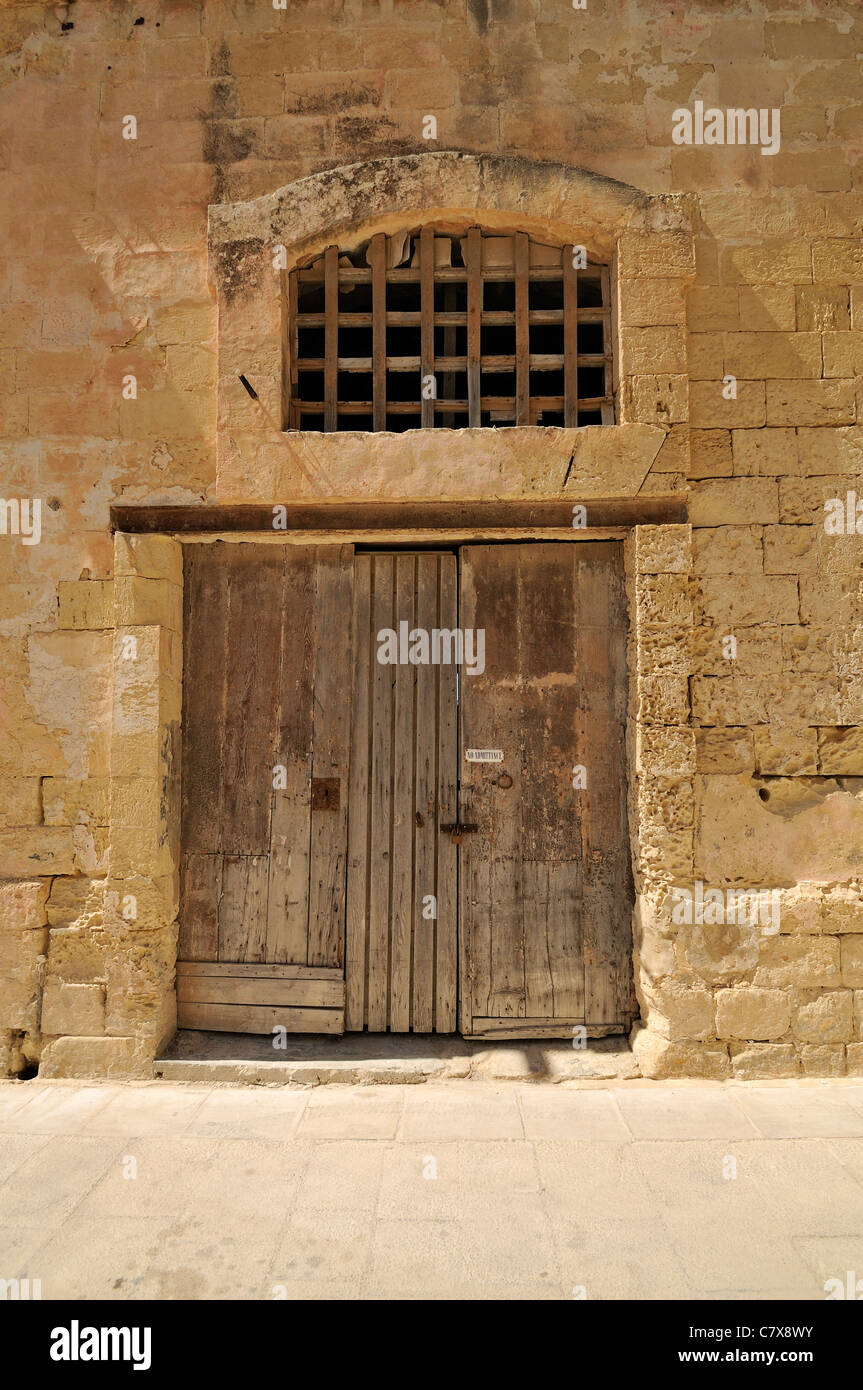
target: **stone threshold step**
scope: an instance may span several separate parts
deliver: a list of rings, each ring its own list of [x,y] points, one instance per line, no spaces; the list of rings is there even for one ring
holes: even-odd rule
[[[337,1038],[321,1035],[290,1039],[286,1050],[275,1049],[268,1037],[181,1030],[163,1056],[154,1063],[154,1076],[167,1080],[249,1085],[420,1084],[429,1080],[468,1079],[530,1081],[550,1083],[619,1081],[639,1078],[639,1069],[626,1041],[620,1037],[590,1041],[585,1049],[574,1049],[568,1041],[527,1042],[472,1042],[459,1038],[426,1035],[358,1034]]]

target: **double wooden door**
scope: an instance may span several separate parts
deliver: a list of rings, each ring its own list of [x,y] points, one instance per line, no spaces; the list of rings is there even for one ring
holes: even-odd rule
[[[178,1022],[185,1027],[254,1032],[416,1031],[504,1037],[566,1036],[578,1024],[595,1033],[621,1031],[633,1015],[629,926],[632,902],[625,801],[626,620],[619,544],[532,542],[437,551],[357,553],[348,545],[193,544],[186,551],[181,908],[178,977]]]

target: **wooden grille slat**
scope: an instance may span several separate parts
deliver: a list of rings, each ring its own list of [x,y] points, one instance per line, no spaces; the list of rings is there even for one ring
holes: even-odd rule
[[[284,277],[285,317],[284,419],[287,428],[331,431],[339,428],[369,430],[538,424],[574,426],[615,422],[615,382],[610,267],[574,264],[572,243],[556,251],[532,241],[527,232],[485,234],[479,225],[446,237],[428,224],[405,238],[378,233],[363,247],[344,255],[332,246],[313,265],[293,269]],[[365,251],[366,265],[352,264]]]
[[[524,425],[532,423],[530,410],[529,353],[529,333],[528,312],[530,256],[529,239],[524,233],[518,233],[515,239],[515,321],[516,347],[515,357],[516,387],[515,425]]]
[[[426,380],[429,376],[434,377],[435,368],[434,339],[435,316],[434,311],[434,232],[432,227],[426,226],[421,229],[420,240],[421,305],[421,370],[422,414],[421,423],[423,427],[431,427],[434,423],[434,399],[426,394]],[[399,370],[393,365],[392,370]]]
[[[325,382],[325,430],[330,431],[336,430],[338,401],[337,380],[338,292],[338,247],[328,247],[325,253]]]
[[[563,256],[564,322],[565,387],[564,424],[567,428],[576,426],[578,417],[577,382],[577,306],[578,272],[574,264],[574,250],[572,245],[566,245]]]
[[[469,427],[476,427],[480,425],[481,406],[480,401],[481,316],[483,291],[481,275],[481,234],[479,228],[470,228],[467,235],[467,289],[468,299],[467,314]]]
[[[370,256],[372,268],[373,360],[373,426],[376,431],[384,429],[386,424],[386,325],[385,321],[386,305],[386,239],[382,232],[372,238]]]

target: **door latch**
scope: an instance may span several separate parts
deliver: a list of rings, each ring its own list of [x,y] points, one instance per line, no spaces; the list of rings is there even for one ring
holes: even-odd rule
[[[444,823],[439,826],[442,832],[451,834],[453,843],[460,844],[463,834],[476,833],[479,829],[478,823],[466,823],[457,822],[453,823]]]

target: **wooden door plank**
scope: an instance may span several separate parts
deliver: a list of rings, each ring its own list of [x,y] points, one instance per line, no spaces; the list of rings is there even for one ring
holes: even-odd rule
[[[269,976],[261,976],[244,978],[225,976],[185,976],[178,977],[177,992],[178,1003],[250,1004],[260,1006],[288,1005],[293,1007],[342,1008],[344,1000],[344,980],[296,979],[281,979]]]
[[[369,827],[370,764],[371,760],[370,684],[373,674],[370,665],[374,649],[371,630],[371,555],[361,554],[355,557],[352,638],[354,661],[349,787],[348,852],[346,915],[346,981],[345,1026],[348,1031],[362,1031],[365,1021],[368,947]]]
[[[268,855],[245,856],[227,854],[223,857],[222,890],[220,904],[219,939],[219,959],[223,961],[263,961],[266,954],[266,908],[268,869]]]
[[[372,678],[372,760],[371,769],[369,879],[369,927],[367,1028],[371,1031],[385,1031],[389,1023],[388,1011],[390,964],[389,924],[391,904],[392,734],[394,666],[379,663],[375,655]],[[374,653],[378,651],[377,634],[384,629],[395,629],[394,596],[394,564],[392,556],[376,555],[373,560],[372,640]]]
[[[229,695],[226,712],[223,765],[222,848],[227,855],[265,855],[269,853],[273,788],[272,775],[276,749],[276,707],[283,614],[281,607],[284,560],[282,548],[241,544],[225,547],[228,567],[228,647],[227,652]]]
[[[177,961],[177,976],[211,976],[219,978],[249,978],[299,980],[310,979],[325,981],[338,981],[342,979],[342,971],[336,967],[310,967],[299,965],[274,965],[266,963],[206,962]]]
[[[227,700],[227,653],[228,597],[227,570],[210,545],[184,546],[184,639],[182,785],[182,816],[181,839],[184,850],[191,853],[219,853],[221,848],[222,806],[223,793],[222,762]]]
[[[311,809],[311,840],[309,892],[309,940],[307,962],[311,965],[335,965],[344,963],[345,885],[347,842],[347,800],[351,711],[350,707],[353,547],[349,545],[315,547],[316,594],[315,627],[316,668],[314,694],[312,779],[337,780],[339,787],[338,808]]]
[[[620,549],[590,543],[587,548],[573,547],[578,568],[579,632],[579,662],[583,709],[590,711],[588,736],[593,746],[604,751],[601,766],[582,794],[582,852],[584,868],[585,1017],[593,1024],[629,1015],[631,982],[629,908],[632,892],[625,807],[623,694],[626,687],[625,644],[625,606]]]
[[[412,995],[411,986],[413,905],[413,853],[415,829],[414,780],[415,726],[414,700],[418,666],[401,662],[393,668],[393,710],[392,876],[390,934],[391,946],[389,1001],[389,1026],[392,1031],[410,1032]],[[395,559],[395,627],[398,632],[401,622],[408,622],[408,635],[416,628],[416,557],[410,554],[400,554]]]
[[[435,960],[437,927],[440,920],[440,909],[436,855],[438,815],[438,686],[440,667],[422,666],[416,668],[415,779],[414,815],[416,822],[413,891],[413,1029],[418,1032],[432,1032],[435,1026],[436,980]],[[440,557],[436,552],[417,555],[417,589],[416,626],[429,631],[439,625],[438,600]]]
[[[218,922],[222,872],[222,855],[216,854],[184,853],[182,860],[181,899],[179,939],[179,951],[201,961],[216,960],[218,955]]]
[[[178,1025],[183,1028],[257,1034],[271,1034],[276,1027],[284,1028],[288,1033],[339,1034],[343,1032],[343,1009],[324,1009],[200,1003],[183,1003],[178,1005]]]
[[[444,1033],[454,1031],[457,1022],[458,984],[458,904],[457,881],[458,849],[450,835],[440,832],[439,825],[458,819],[458,785],[459,767],[457,686],[458,672],[454,665],[438,666],[438,739],[437,900],[435,971],[435,1030]],[[457,560],[455,554],[443,553],[440,557],[440,589],[438,626],[443,629],[456,629],[459,625]]]
[[[283,553],[282,585],[280,598],[281,626],[280,668],[276,688],[278,734],[273,762],[284,769],[285,786],[274,790],[271,828],[267,917],[267,961],[306,963],[308,958],[310,845],[310,806],[313,690],[315,663],[314,629],[315,547],[285,546]]]
[[[533,1018],[507,1019],[474,1017],[470,1036],[477,1038],[487,1037],[499,1040],[520,1040],[573,1038],[573,1029],[584,1027],[586,1037],[601,1037],[621,1034],[627,1031],[627,1024],[585,1025],[582,1018]]]

